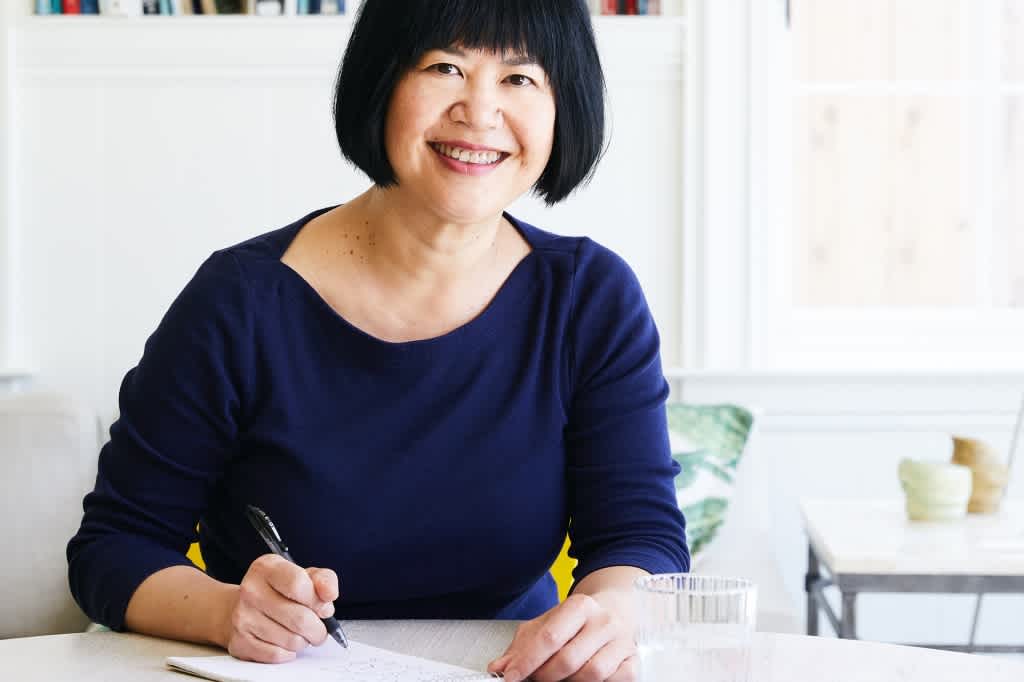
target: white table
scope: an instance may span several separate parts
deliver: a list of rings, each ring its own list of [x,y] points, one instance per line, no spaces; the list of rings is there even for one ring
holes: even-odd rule
[[[1021,682],[1024,678],[1024,663],[1014,660],[868,642],[757,632],[754,644],[754,669],[750,680],[761,682],[961,682],[978,679],[987,682]],[[164,658],[170,655],[206,655],[219,652],[210,648],[130,634],[95,632],[0,641],[0,678],[20,681],[117,682],[186,682],[195,678],[165,669]],[[489,660],[501,653],[513,634],[515,623],[487,621],[366,621],[345,623],[346,632],[355,640],[481,670]],[[681,679],[690,679],[681,671]]]
[[[1024,500],[1006,500],[996,515],[969,515],[962,520],[939,522],[908,521],[902,500],[802,500],[801,507],[809,540],[808,567],[805,583],[807,594],[807,634],[817,635],[819,611],[824,612],[841,638],[856,638],[856,596],[863,592],[967,593],[981,595],[987,593],[1024,593]],[[978,609],[968,645],[919,645],[958,651],[1023,652],[1024,645],[975,645],[974,640]],[[842,596],[842,614],[835,614],[821,592],[830,585],[837,586]],[[827,570],[828,576],[821,575],[822,566]]]

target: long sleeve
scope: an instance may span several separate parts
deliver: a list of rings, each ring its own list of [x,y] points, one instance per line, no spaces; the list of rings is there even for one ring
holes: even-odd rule
[[[676,504],[673,480],[679,469],[670,454],[665,412],[668,389],[661,367],[658,333],[636,277],[622,259],[584,239],[578,252],[573,297],[571,360],[573,392],[567,432],[571,552],[580,561],[573,574],[577,581],[599,568],[624,564],[655,572],[688,571],[689,555],[685,540],[685,521]]]
[[[84,516],[80,529],[68,544],[69,583],[76,600],[89,617],[114,629],[123,629],[126,606],[140,583],[152,573],[173,565],[189,565],[184,553],[195,536],[195,526],[236,445],[247,382],[251,381],[252,310],[238,262],[232,254],[217,252],[206,261],[172,305],[146,344],[141,362],[124,377],[119,396],[120,416],[111,428],[109,441],[101,450],[95,489],[84,498]]]

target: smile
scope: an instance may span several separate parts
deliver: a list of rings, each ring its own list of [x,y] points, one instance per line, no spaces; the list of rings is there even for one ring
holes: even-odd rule
[[[504,153],[496,151],[474,151],[439,143],[430,143],[430,145],[437,153],[448,158],[468,164],[485,166],[494,165],[501,161],[508,155]]]

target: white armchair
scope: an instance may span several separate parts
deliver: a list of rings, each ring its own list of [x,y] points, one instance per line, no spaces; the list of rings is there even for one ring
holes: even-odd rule
[[[50,393],[16,393],[0,396],[0,459],[3,463],[3,474],[0,478],[0,498],[3,502],[6,554],[0,568],[3,606],[0,610],[0,638],[83,631],[89,621],[72,599],[68,585],[65,547],[81,521],[83,496],[94,486],[99,443],[96,420],[92,412],[67,397]]]
[[[774,539],[775,535],[774,520],[766,510],[771,509],[772,496],[778,493],[773,488],[771,472],[767,463],[759,460],[757,449],[757,418],[755,427],[736,473],[736,487],[731,507],[719,535],[705,557],[694,568],[694,573],[751,578],[758,586],[757,631],[799,634],[803,632],[803,617],[800,605],[794,600],[785,587]]]

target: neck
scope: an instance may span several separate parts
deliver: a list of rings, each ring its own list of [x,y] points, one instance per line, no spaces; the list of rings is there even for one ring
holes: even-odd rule
[[[400,194],[395,188],[383,189],[373,187],[347,205],[365,231],[368,247],[367,264],[387,280],[415,280],[424,284],[445,285],[473,276],[494,262],[504,219],[499,215],[482,222],[458,223],[402,201]]]

